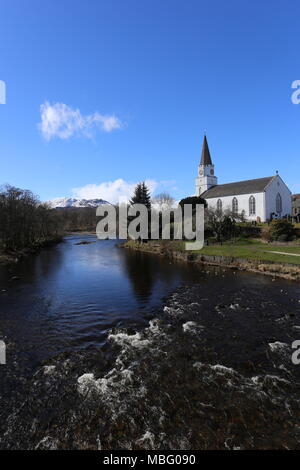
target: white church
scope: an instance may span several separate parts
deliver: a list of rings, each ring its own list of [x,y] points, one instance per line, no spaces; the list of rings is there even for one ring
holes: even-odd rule
[[[278,173],[274,176],[267,177],[224,184],[217,184],[217,178],[214,173],[214,166],[211,158],[206,136],[204,136],[201,159],[196,180],[196,195],[202,197],[206,200],[208,207],[224,211],[228,209],[234,213],[243,214],[246,220],[253,221],[264,222],[274,218],[280,218],[291,214],[291,192]]]

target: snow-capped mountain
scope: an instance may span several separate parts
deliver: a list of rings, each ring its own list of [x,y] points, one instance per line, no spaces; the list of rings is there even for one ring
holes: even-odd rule
[[[63,197],[61,198],[56,198],[46,202],[48,203],[51,208],[69,208],[74,207],[72,208],[96,207],[102,204],[108,204],[108,202],[102,199],[83,199],[71,198]]]

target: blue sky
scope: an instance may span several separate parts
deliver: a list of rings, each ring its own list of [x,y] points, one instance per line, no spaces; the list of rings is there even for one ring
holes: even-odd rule
[[[31,189],[44,200],[60,196],[113,197],[129,190],[135,182],[146,179],[157,192],[167,190],[177,198],[192,194],[205,128],[219,183],[271,175],[278,171],[293,192],[300,192],[299,157],[300,105],[291,104],[292,82],[299,79],[300,5],[297,1],[195,0],[18,0],[1,0],[0,31],[0,79],[5,81],[7,88],[7,103],[0,106],[0,182]]]

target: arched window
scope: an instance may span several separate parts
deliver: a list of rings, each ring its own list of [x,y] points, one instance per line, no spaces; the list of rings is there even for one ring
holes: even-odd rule
[[[222,203],[221,199],[218,199],[217,204],[217,209],[220,213],[222,210]]]
[[[280,193],[277,193],[276,200],[276,211],[279,213],[283,212],[282,211],[282,199]]]
[[[232,201],[232,212],[234,213],[238,213],[238,201],[236,197],[234,197]]]
[[[256,211],[256,203],[255,198],[252,194],[252,196],[250,196],[249,201],[249,215],[255,215]]]

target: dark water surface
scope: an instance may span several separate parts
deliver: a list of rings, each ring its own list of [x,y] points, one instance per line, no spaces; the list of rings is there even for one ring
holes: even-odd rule
[[[78,235],[66,237],[65,242],[26,259],[14,267],[0,267],[0,338],[7,343],[7,365],[0,366],[0,448],[154,449],[299,448],[300,437],[299,418],[300,366],[291,364],[292,341],[300,338],[300,290],[298,284],[243,272],[174,263],[156,256],[134,252],[117,247],[114,241],[99,241],[86,245],[74,245],[80,241],[96,241],[95,236]]]
[[[107,337],[107,331],[113,327],[143,326],[157,313],[157,309],[162,305],[162,299],[178,286],[181,282],[195,280],[197,276],[193,269],[184,265],[173,265],[159,258],[146,256],[118,248],[115,240],[100,241],[86,245],[75,245],[82,241],[95,241],[96,237],[92,235],[77,235],[66,237],[64,242],[41,252],[36,256],[29,257],[12,267],[0,267],[0,291],[1,333],[17,343],[23,356],[18,359],[28,361],[28,366],[35,365],[41,360],[63,351],[86,348],[91,345],[103,344]]]

